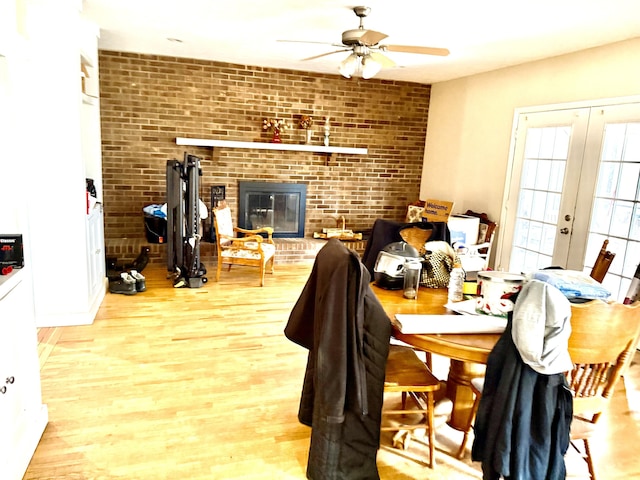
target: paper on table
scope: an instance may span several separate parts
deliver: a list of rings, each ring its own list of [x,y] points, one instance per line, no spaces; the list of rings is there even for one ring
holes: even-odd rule
[[[476,311],[476,299],[471,299],[458,302],[449,302],[443,306],[447,307],[446,308],[460,314],[477,315],[483,315]]]
[[[395,322],[400,332],[408,334],[468,334],[491,333],[502,333],[505,329],[508,319],[485,315],[458,315],[454,314],[448,315],[408,314],[395,314]]]

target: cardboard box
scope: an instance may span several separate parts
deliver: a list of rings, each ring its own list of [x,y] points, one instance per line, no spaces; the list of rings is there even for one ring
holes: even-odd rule
[[[477,244],[479,229],[479,219],[480,218],[466,215],[451,215],[447,221],[451,237],[451,244],[458,242],[464,243],[466,245],[473,245]]]

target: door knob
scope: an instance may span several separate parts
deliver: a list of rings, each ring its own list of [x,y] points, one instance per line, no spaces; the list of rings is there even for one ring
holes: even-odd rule
[[[565,227],[566,228],[561,228],[560,231],[561,234],[565,234],[565,235],[569,233],[569,229]]]

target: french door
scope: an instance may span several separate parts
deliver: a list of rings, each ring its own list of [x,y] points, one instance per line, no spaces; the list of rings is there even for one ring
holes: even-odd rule
[[[517,115],[510,173],[507,180],[500,246],[496,266],[512,272],[527,272],[550,266],[559,266],[568,269],[590,271],[604,238],[609,240],[608,249],[617,254],[603,283],[617,300],[623,299],[640,257],[640,102],[524,113]]]

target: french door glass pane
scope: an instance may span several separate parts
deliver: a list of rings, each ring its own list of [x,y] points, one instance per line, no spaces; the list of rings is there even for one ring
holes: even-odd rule
[[[615,190],[617,183],[620,164],[611,162],[602,162],[600,166],[596,192],[596,197],[611,197],[615,196]]]
[[[622,275],[629,279],[633,277],[637,266],[640,262],[640,242],[636,241],[628,241],[625,253],[625,259],[627,260],[622,266]],[[626,293],[626,291],[622,293]]]
[[[513,249],[511,253],[509,271],[518,272],[526,272],[551,266],[562,192],[571,133],[571,126],[552,126],[554,127],[528,128],[525,146],[525,157],[520,182],[520,190],[514,230]]]
[[[632,219],[630,233],[629,238],[633,240],[640,240],[640,203],[636,203],[634,207],[634,211]]]
[[[551,168],[551,161],[541,160],[538,162],[536,174],[535,189],[540,190],[548,190],[550,172]]]
[[[606,126],[605,140],[601,160],[604,161],[620,161],[622,158],[622,154],[625,136],[626,124],[610,124]]]
[[[619,237],[627,238],[629,234],[633,208],[633,204],[630,202],[615,201],[613,208],[613,214],[611,220],[610,234]]]
[[[564,175],[565,161],[552,161],[552,167],[550,173],[549,190],[551,191],[560,193],[562,191],[564,180]]]
[[[560,206],[561,199],[561,195],[558,193],[548,193],[546,196],[546,207],[544,215],[544,221],[553,224],[557,224]]]
[[[568,157],[569,147],[569,143],[571,135],[571,127],[567,126],[562,127],[554,127],[555,131],[554,148],[553,159],[560,160],[564,160]]]
[[[523,167],[522,179],[521,188],[525,189],[529,189],[534,188],[535,184],[537,163],[535,160],[525,159]]]
[[[527,241],[527,249],[534,251],[538,251],[540,248],[543,227],[541,223],[537,222],[529,222],[529,229]]]
[[[524,189],[520,191],[519,197],[518,208],[517,216],[521,218],[531,218],[531,214],[533,201],[533,191],[528,189]]]
[[[609,233],[609,227],[613,209],[613,201],[608,199],[596,198],[594,205],[592,216],[591,227],[592,232],[600,233],[606,235]]]
[[[533,191],[533,203],[531,213],[531,219],[541,221],[544,219],[547,196],[547,193],[543,191]]]
[[[616,254],[607,275],[602,284],[612,292],[612,298],[619,301],[623,300],[640,258],[640,123],[615,123],[604,124],[604,141],[601,154],[599,172],[590,224],[585,263],[585,271],[589,272],[604,240],[609,240],[608,249]]]
[[[512,250],[511,256],[513,264],[522,265],[521,270],[511,270],[514,272],[526,273],[550,266],[551,264],[552,257],[544,255],[528,250],[522,248],[514,247]]]
[[[640,175],[640,162],[638,163],[623,163],[621,167],[621,172],[618,198],[628,200],[633,200],[637,198],[638,184],[638,179]]]
[[[543,228],[542,241],[540,251],[544,254],[550,258],[552,257],[557,229],[558,228],[552,225],[546,224]]]
[[[625,161],[630,162],[640,162],[640,123],[633,123],[627,125],[627,135],[625,148],[623,157]]]

